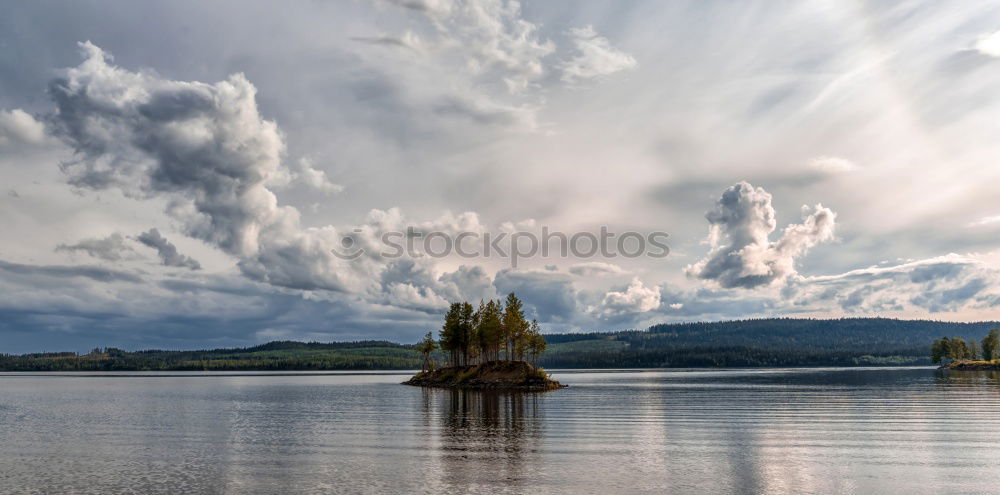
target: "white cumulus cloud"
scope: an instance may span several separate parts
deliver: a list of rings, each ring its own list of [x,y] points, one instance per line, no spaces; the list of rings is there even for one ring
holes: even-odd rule
[[[836,214],[831,210],[819,204],[813,207],[803,207],[803,223],[786,226],[780,239],[774,242],[769,241],[769,236],[776,229],[775,211],[771,204],[772,196],[762,188],[753,186],[746,182],[740,182],[727,189],[717,202],[715,208],[706,214],[710,227],[708,240],[711,247],[708,256],[687,268],[687,273],[696,278],[712,281],[725,288],[751,288],[783,281],[796,273],[794,266],[795,259],[817,244],[833,239]]]
[[[11,143],[26,143],[31,144],[40,142],[45,138],[44,125],[22,109],[4,110],[0,108],[0,145]]]
[[[639,278],[633,278],[628,287],[620,291],[610,291],[606,293],[599,307],[595,308],[595,312],[605,315],[616,315],[647,312],[659,308],[661,304],[661,289],[657,286],[647,288]]]

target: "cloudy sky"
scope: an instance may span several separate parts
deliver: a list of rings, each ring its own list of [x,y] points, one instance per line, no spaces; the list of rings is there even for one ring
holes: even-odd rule
[[[1000,319],[1000,6],[993,2],[759,2],[356,0],[278,3],[240,2],[3,2],[0,41],[0,352],[88,349],[93,346],[193,348],[252,344],[276,339],[329,340],[381,338],[410,342],[437,326],[447,302],[519,293],[547,333],[637,328],[653,323],[755,317],[883,316],[961,320]],[[668,257],[530,256],[513,265],[502,256],[386,256],[378,246],[384,234],[411,228],[426,233],[600,232],[667,232]],[[364,254],[347,260],[332,252],[348,245]]]

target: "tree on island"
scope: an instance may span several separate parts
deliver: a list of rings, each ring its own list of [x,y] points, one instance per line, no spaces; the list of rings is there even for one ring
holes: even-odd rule
[[[947,336],[934,341],[931,348],[931,357],[933,364],[941,363],[944,359],[957,360],[963,360],[976,359],[978,355],[978,347],[974,339],[968,343],[961,337],[948,338]]]
[[[501,304],[497,301],[490,300],[484,304],[481,302],[477,314],[476,323],[477,321],[476,332],[477,342],[480,352],[480,358],[484,361],[496,361],[500,359],[500,350],[502,346],[503,338],[502,308]]]
[[[998,358],[998,351],[1000,351],[1000,329],[995,328],[990,330],[989,334],[983,338],[981,343],[982,351],[982,356],[984,360],[991,361]]]
[[[953,360],[964,360],[969,350],[967,345],[963,338],[959,337],[955,337],[950,340],[949,353],[948,357]]]
[[[452,303],[446,315],[440,334],[440,348],[447,353],[451,366],[459,366],[504,360],[511,361],[522,361],[529,355],[533,365],[539,355],[544,352],[546,345],[537,321],[529,323],[525,317],[522,303],[514,293],[510,293],[504,302],[492,300],[480,303],[475,311],[469,302]]]
[[[523,339],[527,331],[528,325],[524,315],[521,302],[513,292],[507,296],[502,318],[502,326],[506,349],[507,360],[522,360],[518,353],[518,348],[519,344],[523,345]]]
[[[950,351],[950,340],[947,336],[934,341],[931,348],[931,357],[932,363],[936,364],[940,363],[945,359],[949,357]]]
[[[471,304],[466,303],[452,303],[446,315],[440,335],[440,346],[442,350],[449,352],[451,364],[457,366],[467,364],[468,360],[470,347],[473,342],[473,313]]]
[[[527,349],[530,356],[532,366],[537,365],[537,357],[541,354],[545,352],[547,344],[543,336],[541,335],[539,326],[537,320],[533,320],[531,324],[527,345]]]
[[[427,332],[424,338],[417,346],[418,351],[422,352],[423,358],[422,371],[432,370],[434,367],[431,358],[432,353],[438,348],[437,344],[433,337],[433,332]]]

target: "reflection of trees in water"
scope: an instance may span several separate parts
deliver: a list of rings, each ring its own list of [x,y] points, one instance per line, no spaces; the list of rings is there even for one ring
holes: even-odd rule
[[[470,487],[478,484],[517,483],[541,468],[538,458],[541,436],[540,394],[451,389],[430,391],[427,396],[435,405],[441,436],[442,474],[446,484]]]
[[[1000,371],[993,370],[987,371],[967,371],[945,370],[939,369],[935,371],[935,380],[938,384],[989,385],[995,385],[1000,386]]]

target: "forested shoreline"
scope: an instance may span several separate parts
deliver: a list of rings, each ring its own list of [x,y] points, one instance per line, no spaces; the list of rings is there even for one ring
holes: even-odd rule
[[[944,334],[980,342],[998,322],[957,323],[925,320],[902,320],[878,318],[812,319],[780,318],[655,325],[645,330],[543,335],[547,350],[538,357],[538,364],[547,368],[642,368],[931,365],[930,344]],[[184,351],[156,350],[129,351],[115,348],[102,348],[83,354],[71,352],[16,355],[0,354],[0,371],[175,371],[227,370],[236,371],[421,369],[426,363],[418,345],[371,340],[354,342],[316,343],[277,341],[251,347]],[[441,362],[451,361],[451,356],[435,350],[434,358]]]

